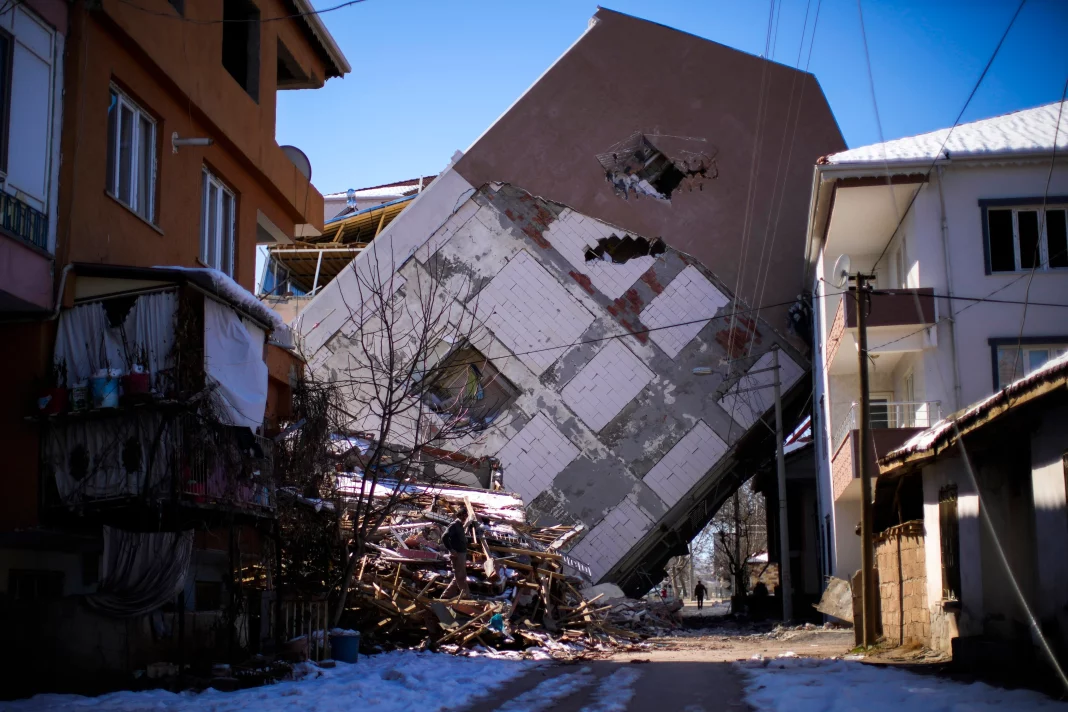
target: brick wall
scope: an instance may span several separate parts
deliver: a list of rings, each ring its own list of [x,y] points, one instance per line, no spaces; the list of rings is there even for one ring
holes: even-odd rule
[[[840,302],[828,336],[825,357],[825,368],[832,362],[841,343],[845,328],[844,307],[844,300]]]
[[[896,645],[915,642],[927,644],[930,639],[930,613],[927,606],[923,521],[911,521],[889,529],[878,535],[875,540],[875,550],[879,596],[880,618],[883,635],[887,641]]]

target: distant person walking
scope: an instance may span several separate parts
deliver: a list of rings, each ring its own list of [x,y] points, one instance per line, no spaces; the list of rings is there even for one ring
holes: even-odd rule
[[[699,580],[698,580],[694,590],[694,596],[697,602],[697,607],[700,611],[703,607],[703,602],[707,594],[707,590],[703,583]]]

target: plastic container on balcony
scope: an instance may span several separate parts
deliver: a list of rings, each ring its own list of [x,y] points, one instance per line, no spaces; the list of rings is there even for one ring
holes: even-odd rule
[[[98,409],[111,408],[117,408],[119,404],[119,390],[121,371],[114,369],[100,369],[90,380],[90,384],[93,406]]]
[[[53,387],[44,389],[38,398],[37,403],[39,413],[43,415],[54,415],[62,413],[66,411],[68,402],[68,393],[66,388]]]
[[[359,631],[346,631],[337,633],[332,632],[329,636],[330,641],[332,658],[337,661],[348,663],[356,663],[358,660],[360,637]]]
[[[122,391],[122,397],[125,402],[138,402],[146,400],[150,397],[150,389],[151,383],[150,374],[144,370],[142,366],[138,365],[134,365],[130,373],[121,377]]]

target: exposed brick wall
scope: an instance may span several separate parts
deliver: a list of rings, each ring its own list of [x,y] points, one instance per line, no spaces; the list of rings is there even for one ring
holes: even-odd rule
[[[648,328],[655,328],[687,322],[698,322],[671,328],[661,329],[651,332],[652,340],[673,358],[696,336],[717,311],[729,302],[728,298],[721,292],[693,266],[688,266],[673,280],[641,311],[640,319]]]
[[[842,494],[855,477],[854,462],[854,438],[851,432],[842,442],[832,458],[831,472],[833,499],[837,500]]]
[[[619,340],[610,340],[591,360],[563,389],[562,396],[570,408],[594,431],[600,431],[653,379],[654,373]]]
[[[566,208],[542,235],[579,272],[587,276],[593,285],[612,300],[620,297],[654,264],[655,258],[646,256],[632,259],[623,264],[613,264],[598,260],[586,261],[585,254],[587,249],[595,247],[600,239],[615,235],[622,238],[629,233],[580,214]]]
[[[564,347],[575,343],[594,320],[594,316],[584,307],[535,259],[524,250],[515,255],[482,291],[471,300],[469,306],[502,343],[519,356],[520,360],[534,373],[540,375],[564,353]]]
[[[927,606],[924,537],[923,522],[916,520],[889,529],[875,537],[875,550],[879,596],[880,618],[883,635],[887,641],[896,645],[915,642],[925,644],[930,640],[930,613]]]
[[[666,503],[670,505],[680,500],[717,461],[721,458],[727,447],[723,440],[703,421],[698,421],[696,425],[645,475],[644,482]]]
[[[521,495],[525,503],[530,503],[544,490],[550,487],[555,477],[579,454],[579,450],[555,427],[549,417],[543,413],[539,413],[496,454],[503,467],[506,488]]]

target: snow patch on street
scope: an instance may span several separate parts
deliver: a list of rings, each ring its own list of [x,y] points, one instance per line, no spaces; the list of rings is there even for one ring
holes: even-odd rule
[[[851,712],[858,709],[867,712],[899,712],[905,710],[920,712],[955,712],[966,710],[970,712],[1053,711],[1064,712],[1068,707],[1037,692],[1026,690],[1007,690],[980,683],[967,684],[933,676],[921,675],[897,669],[852,661],[781,657],[767,660],[756,657],[737,666],[747,676],[746,697],[751,708],[776,712]]]
[[[583,667],[577,672],[558,675],[545,680],[533,688],[509,701],[498,708],[497,712],[540,712],[549,708],[593,683],[595,678],[590,667]]]
[[[595,702],[583,708],[580,712],[626,712],[629,704],[635,693],[634,685],[641,675],[641,671],[633,668],[622,668],[603,679],[594,694]]]
[[[442,712],[464,708],[476,699],[488,695],[507,682],[531,670],[537,663],[458,657],[441,654],[400,651],[363,658],[356,664],[338,663],[336,668],[322,670],[308,665],[309,675],[301,680],[227,693],[215,691],[173,693],[160,690],[140,692],[118,692],[96,697],[49,694],[0,705],[3,712],[42,712],[59,709],[75,712],[132,712],[146,710],[161,712],[280,712],[297,709],[314,710],[318,712],[351,712],[355,710],[373,710],[377,712]]]

